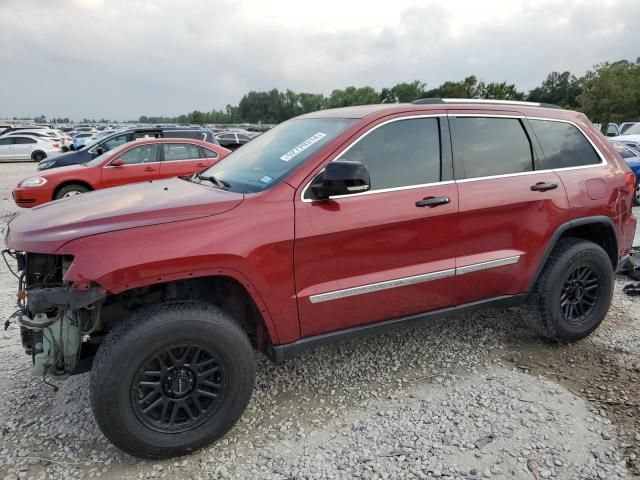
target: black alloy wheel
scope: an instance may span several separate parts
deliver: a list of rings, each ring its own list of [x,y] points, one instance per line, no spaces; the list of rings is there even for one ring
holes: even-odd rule
[[[139,369],[131,388],[131,401],[132,407],[139,420],[147,427],[163,433],[177,433],[194,429],[203,423],[217,410],[224,396],[225,374],[222,364],[217,356],[205,346],[190,342],[171,346],[153,354],[143,366]]]
[[[600,281],[595,270],[586,264],[577,268],[569,274],[562,287],[560,298],[560,307],[565,320],[569,323],[574,325],[578,325],[584,322],[590,315],[596,306],[598,299],[600,287]]]

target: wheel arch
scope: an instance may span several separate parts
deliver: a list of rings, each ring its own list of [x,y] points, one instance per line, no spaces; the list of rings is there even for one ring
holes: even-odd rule
[[[96,189],[93,186],[87,182],[82,180],[67,180],[57,185],[52,194],[52,200],[55,200],[58,193],[63,187],[70,185],[80,185],[88,188],[90,192]]]
[[[618,244],[616,231],[613,221],[608,216],[593,216],[572,220],[559,226],[548,243],[543,257],[536,270],[529,284],[529,291],[532,291],[533,287],[537,281],[551,253],[561,239],[571,237],[592,241],[602,247],[610,258],[614,271],[616,270],[618,262]]]
[[[264,302],[251,282],[240,273],[229,269],[218,269],[214,272],[208,271],[199,271],[189,272],[185,275],[170,275],[144,280],[118,288],[113,291],[113,297],[116,301],[131,294],[135,295],[142,288],[146,288],[161,292],[159,302],[175,299],[201,301],[217,305],[226,311],[237,320],[250,338],[255,347],[261,351],[266,350],[267,345],[271,343],[278,343],[278,333]]]

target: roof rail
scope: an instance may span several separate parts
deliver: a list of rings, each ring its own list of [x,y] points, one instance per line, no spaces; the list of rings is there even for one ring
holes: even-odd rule
[[[412,102],[414,104],[437,104],[456,103],[481,104],[517,105],[532,106],[538,107],[561,109],[562,107],[554,104],[523,101],[509,100],[480,99],[468,98],[422,98],[424,99],[419,99]]]

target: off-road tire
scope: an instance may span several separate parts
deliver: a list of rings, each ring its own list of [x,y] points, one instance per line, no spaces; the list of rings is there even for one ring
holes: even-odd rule
[[[533,331],[550,340],[563,343],[575,342],[591,334],[601,323],[609,310],[613,293],[614,273],[611,260],[603,248],[593,242],[576,238],[567,238],[560,241],[550,255],[523,309],[524,316]],[[563,287],[570,279],[572,273],[583,267],[589,268],[594,272],[598,286],[597,292],[593,307],[586,312],[584,321],[578,324],[572,324],[563,313],[561,307],[561,297],[563,293]]]
[[[40,163],[38,162],[40,162],[46,158],[47,156],[44,152],[40,151],[34,151],[31,156],[32,161]]]
[[[70,184],[64,186],[58,190],[55,194],[54,199],[59,199],[71,196],[88,192],[90,190],[86,186],[78,184]]]
[[[233,426],[243,413],[251,397],[255,380],[255,362],[253,350],[246,334],[234,319],[221,309],[211,304],[188,301],[172,301],[137,310],[131,317],[114,327],[101,344],[94,360],[90,376],[91,405],[98,425],[106,437],[123,451],[137,457],[152,459],[169,458],[193,452],[220,438]],[[205,417],[204,422],[189,430],[172,433],[157,431],[147,426],[134,409],[134,399],[137,386],[136,377],[154,354],[181,343],[195,342],[215,352],[225,373],[224,384],[217,409]]]

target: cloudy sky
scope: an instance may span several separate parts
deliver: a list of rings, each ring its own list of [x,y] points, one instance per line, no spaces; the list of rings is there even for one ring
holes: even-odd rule
[[[431,87],[472,74],[486,81],[509,81],[525,91],[539,84],[551,70],[569,70],[579,75],[599,62],[640,57],[640,11],[637,0],[451,0],[447,3],[440,0],[315,0],[0,0],[0,118],[35,115],[131,119],[141,115],[174,114],[223,108],[227,104],[237,104],[244,92],[274,88],[326,93],[349,85],[382,87],[419,78]]]

